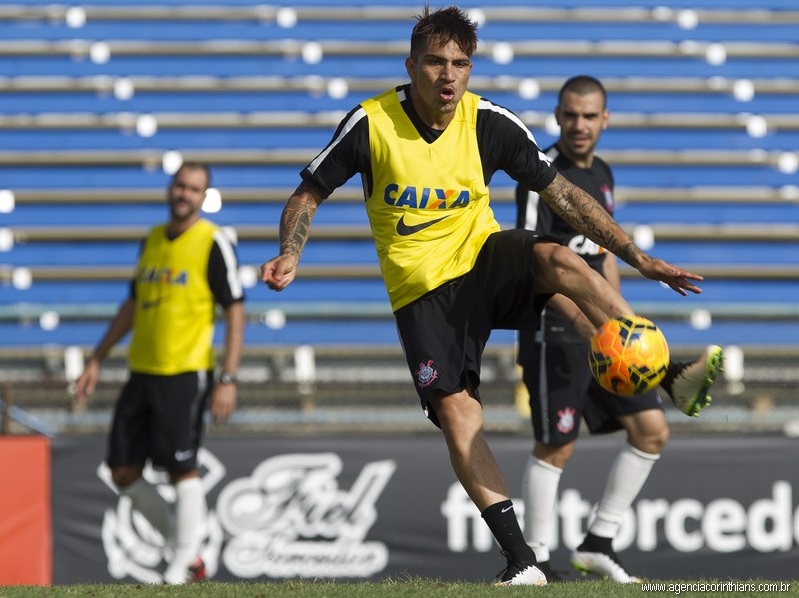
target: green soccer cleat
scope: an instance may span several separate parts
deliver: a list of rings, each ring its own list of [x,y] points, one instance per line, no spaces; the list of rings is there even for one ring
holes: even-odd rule
[[[690,363],[680,362],[673,362],[669,364],[667,373],[660,385],[668,394],[677,408],[687,415],[693,417],[698,416],[702,409],[708,406],[712,399],[708,393],[715,380],[723,373],[724,355],[722,348],[716,345],[709,345],[696,361]]]

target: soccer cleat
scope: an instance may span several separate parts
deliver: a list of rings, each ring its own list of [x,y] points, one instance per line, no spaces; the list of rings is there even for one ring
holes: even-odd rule
[[[724,355],[722,348],[716,345],[709,345],[697,360],[691,363],[679,362],[673,362],[669,364],[667,373],[660,385],[668,394],[677,408],[687,415],[694,417],[698,416],[701,410],[709,405],[712,400],[708,392],[713,383],[723,371]]]
[[[589,573],[597,575],[619,583],[637,583],[643,580],[630,574],[624,568],[615,552],[611,549],[609,553],[601,552],[594,552],[582,551],[578,549],[573,551],[571,557],[571,566],[585,575]]]
[[[189,584],[204,581],[207,577],[205,564],[201,557],[197,557],[191,564],[184,568],[178,567],[169,567],[164,574],[163,579],[164,584],[175,585]]]
[[[189,567],[189,583],[193,583],[200,582],[206,580],[207,576],[205,564],[202,558],[198,557]]]
[[[518,564],[514,563],[509,560],[506,568],[501,572],[497,576],[499,580],[495,585],[499,586],[514,585],[547,585],[547,577],[537,566],[530,564]],[[507,558],[507,553],[502,552]]]
[[[552,569],[549,561],[542,561],[544,562],[539,562],[535,565],[540,571],[544,573],[548,584],[555,582],[562,582],[566,580],[560,575],[560,573]]]

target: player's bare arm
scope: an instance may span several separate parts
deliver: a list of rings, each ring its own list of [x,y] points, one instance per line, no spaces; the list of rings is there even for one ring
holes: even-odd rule
[[[598,202],[558,173],[552,183],[540,193],[554,211],[576,229],[619,257],[632,266],[637,268],[645,255],[621,228],[607,213]]]
[[[293,281],[302,251],[309,236],[311,222],[316,211],[323,198],[312,186],[303,181],[288,200],[281,216],[279,236],[280,236],[280,255],[272,259],[261,266],[261,280],[274,290],[281,291]]]
[[[117,312],[110,322],[106,331],[87,362],[83,372],[76,382],[74,391],[79,404],[85,404],[88,397],[94,392],[99,376],[100,364],[115,345],[131,330],[135,308],[135,300],[129,296],[119,307]]]
[[[280,244],[281,254],[293,254],[299,258],[309,235],[311,220],[321,202],[322,198],[314,188],[303,181],[289,199],[282,213],[280,225]]]
[[[245,322],[244,301],[236,301],[227,307],[224,312],[226,324],[225,343],[225,351],[222,363],[222,372],[234,375],[238,372],[243,343],[243,334]],[[226,422],[236,409],[237,399],[237,388],[235,383],[221,384],[216,384],[213,391],[210,409],[215,421],[219,423]]]
[[[687,291],[698,294],[702,290],[691,281],[702,281],[702,277],[650,256],[637,247],[633,241],[603,208],[589,195],[558,173],[552,183],[538,194],[552,207],[554,211],[576,229],[638,270],[647,278],[661,281],[683,296],[687,295]]]

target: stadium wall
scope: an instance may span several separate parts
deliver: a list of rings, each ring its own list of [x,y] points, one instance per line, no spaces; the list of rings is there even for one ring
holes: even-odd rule
[[[452,475],[443,441],[433,434],[408,435],[239,438],[210,438],[200,460],[211,514],[204,535],[202,555],[213,578],[220,581],[285,579],[294,577],[363,580],[414,576],[491,581],[505,563],[485,524]],[[776,436],[682,436],[673,438],[625,522],[617,547],[628,569],[649,579],[795,579],[799,542],[799,466],[795,458],[799,440]],[[53,440],[53,582],[57,584],[127,581],[157,582],[165,564],[160,537],[112,490],[102,458],[106,440],[99,435]],[[619,436],[583,439],[561,484],[558,537],[553,539],[555,568],[567,569],[568,551],[579,542],[594,502],[603,490],[605,473],[622,444]],[[530,440],[520,436],[492,435],[489,441],[508,476],[513,495],[518,495],[522,469],[530,449]],[[165,483],[163,475],[148,470],[150,480]],[[169,501],[173,498],[168,484],[159,488]],[[517,514],[521,517],[523,501],[516,499]]]
[[[2,485],[0,492],[0,585],[50,585],[52,578],[52,554],[50,468],[51,451],[49,438],[42,436],[0,436],[0,478]]]

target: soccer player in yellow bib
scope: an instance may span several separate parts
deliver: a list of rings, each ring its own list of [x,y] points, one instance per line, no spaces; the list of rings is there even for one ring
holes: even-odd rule
[[[142,245],[129,297],[123,302],[76,383],[76,395],[81,402],[95,390],[101,363],[113,346],[132,330],[128,353],[130,375],[116,403],[106,460],[120,494],[130,497],[133,505],[173,547],[175,553],[162,578],[166,584],[181,584],[205,578],[205,568],[199,555],[202,525],[206,515],[205,497],[196,464],[203,428],[203,416],[210,398],[210,410],[216,421],[225,422],[236,408],[236,376],[241,354],[244,320],[244,300],[234,247],[224,231],[201,217],[201,208],[210,180],[210,171],[205,164],[185,163],[174,175],[168,188],[169,221],[152,229]],[[176,492],[176,512],[173,522],[166,504],[154,486],[141,476],[147,460],[167,470]],[[216,304],[222,305],[226,327],[224,356],[220,376],[214,381],[215,358],[212,347]]]
[[[280,254],[261,266],[261,278],[272,290],[281,291],[294,280],[313,216],[323,200],[358,172],[362,176],[366,209],[375,241],[378,258],[408,364],[425,414],[443,432],[454,472],[487,523],[508,561],[498,583],[509,585],[541,585],[547,582],[522,534],[509,495],[508,484],[485,439],[479,391],[481,355],[492,329],[535,328],[541,308],[551,295],[559,292],[575,303],[596,327],[617,315],[634,313],[624,299],[573,251],[524,229],[501,230],[490,207],[488,187],[494,173],[501,169],[528,188],[539,192],[555,211],[593,241],[610,250],[651,279],[662,281],[681,294],[700,292],[696,275],[645,254],[591,197],[566,180],[539,149],[532,134],[511,111],[467,91],[477,39],[476,24],[455,6],[432,11],[426,7],[415,23],[405,64],[410,81],[357,105],[340,123],[331,142],[301,173],[302,181],[288,200],[280,221]]]

